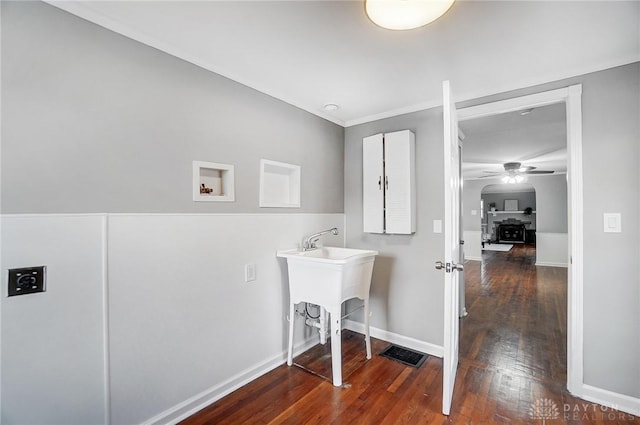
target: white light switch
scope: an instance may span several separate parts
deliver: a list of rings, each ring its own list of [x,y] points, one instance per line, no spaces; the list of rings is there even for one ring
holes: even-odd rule
[[[471,210],[471,214],[472,216],[476,216],[478,211],[474,209],[475,210]]]
[[[433,220],[433,233],[442,233],[442,221],[440,220]]]
[[[604,232],[611,233],[621,233],[621,213],[603,213],[604,221]]]
[[[253,281],[256,280],[256,265],[253,263],[248,263],[250,264],[245,264],[245,282]]]

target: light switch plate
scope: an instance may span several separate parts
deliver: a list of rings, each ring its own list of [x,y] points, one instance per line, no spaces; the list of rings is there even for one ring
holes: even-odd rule
[[[256,267],[255,263],[247,263],[249,264],[245,264],[245,282],[248,282],[256,280]]]
[[[433,220],[433,233],[442,233],[442,220]]]
[[[604,213],[603,216],[604,232],[609,233],[621,233],[621,213]]]

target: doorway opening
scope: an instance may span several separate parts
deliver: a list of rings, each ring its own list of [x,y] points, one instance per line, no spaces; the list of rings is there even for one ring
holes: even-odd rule
[[[582,178],[581,85],[561,89],[464,108],[458,110],[459,121],[464,121],[484,117],[491,117],[510,112],[524,111],[549,105],[558,105],[567,113],[563,124],[566,131],[566,191],[567,243],[565,244],[567,293],[566,302],[566,388],[575,395],[579,396],[582,391],[583,374],[582,365],[583,348],[582,331],[582,282],[583,258],[582,223],[583,217]],[[476,245],[473,240],[469,240],[465,230],[465,248]],[[555,150],[543,149],[538,154],[552,156]],[[482,233],[478,228],[476,237],[478,247],[481,245]],[[503,171],[509,171],[506,162]],[[466,210],[462,220],[466,219]],[[540,240],[536,237],[538,246]],[[471,210],[471,216],[475,212]]]

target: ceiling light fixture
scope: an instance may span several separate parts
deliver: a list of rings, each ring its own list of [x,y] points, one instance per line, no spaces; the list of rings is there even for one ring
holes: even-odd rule
[[[502,178],[502,182],[508,184],[512,184],[521,183],[526,181],[526,177],[519,174],[511,173],[510,174],[505,176]]]
[[[326,111],[334,111],[339,109],[339,106],[336,104],[332,103],[328,103],[324,105],[323,108]]]
[[[392,30],[408,30],[417,28],[433,22],[445,13],[451,7],[455,0],[365,0],[365,9],[368,16],[371,21],[380,27]]]

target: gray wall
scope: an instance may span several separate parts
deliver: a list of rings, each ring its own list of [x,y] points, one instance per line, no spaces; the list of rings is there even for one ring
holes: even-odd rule
[[[372,311],[371,326],[437,345],[443,345],[442,323],[443,303],[442,275],[434,270],[433,262],[443,256],[443,235],[432,233],[432,220],[442,219],[444,201],[442,171],[443,151],[442,146],[443,130],[441,109],[431,109],[426,111],[409,114],[347,128],[345,136],[345,206],[347,237],[346,246],[377,249],[380,253],[375,263],[370,297]],[[383,235],[363,233],[362,214],[362,138],[376,133],[393,131],[409,129],[416,134],[416,150],[417,232],[413,235]]]
[[[640,287],[640,232],[638,212],[640,207],[640,176],[637,165],[640,160],[640,86],[640,63],[630,65],[462,103],[458,107],[469,106],[582,83],[583,87],[584,240],[584,383],[603,389],[640,398]],[[442,180],[442,137],[441,109],[431,109],[424,112],[401,116],[348,128],[346,134],[345,212],[347,216],[348,244],[381,250],[385,262],[375,264],[378,281],[374,281],[374,292],[378,306],[374,308],[373,324],[436,344],[442,344],[442,277],[433,271],[433,262],[442,258],[442,236],[429,233],[431,219],[442,218],[443,187]],[[403,128],[415,128],[417,137],[418,201],[418,231],[415,236],[402,238],[363,234],[361,230],[361,137],[374,133]],[[603,216],[605,212],[622,212],[623,233],[603,233]],[[537,188],[538,209],[544,201]],[[543,224],[543,217],[538,215],[538,230]],[[396,271],[400,263],[404,270],[403,274]],[[382,283],[382,276],[389,279],[388,283]],[[380,306],[388,306],[380,313]],[[562,216],[560,210],[553,216]],[[550,224],[547,231],[554,231]]]
[[[485,211],[489,209],[489,203],[495,203],[496,210],[504,211],[504,200],[518,200],[518,210],[521,211],[528,207],[535,209],[536,208],[535,191],[530,192],[526,192],[490,193],[483,193],[481,198],[485,200]]]
[[[160,414],[167,423],[207,400],[212,400],[242,381],[282,362],[286,343],[288,290],[285,264],[274,257],[277,249],[296,247],[303,235],[334,226],[343,230],[344,129],[294,107],[39,2],[2,2],[2,249],[0,309],[1,313],[1,422],[6,425],[31,423],[102,424],[110,414],[112,424],[140,423]],[[302,165],[302,209],[258,209],[259,158]],[[236,203],[192,202],[192,159],[236,165]],[[7,268],[47,264],[47,292],[40,294],[6,298]],[[244,264],[256,263],[256,281],[244,282]],[[311,336],[298,326],[296,346]],[[129,215],[74,214],[95,212],[136,213]],[[342,236],[325,241],[342,246]],[[222,215],[189,213],[232,213]]]
[[[343,212],[343,128],[263,94],[39,2],[2,2],[2,123],[2,213],[112,212],[273,212],[279,210],[258,208],[259,160],[263,158],[302,165],[301,209],[289,212]],[[194,159],[235,165],[236,201],[232,203],[192,202],[192,163]]]

